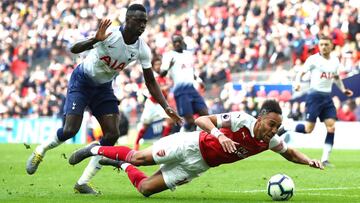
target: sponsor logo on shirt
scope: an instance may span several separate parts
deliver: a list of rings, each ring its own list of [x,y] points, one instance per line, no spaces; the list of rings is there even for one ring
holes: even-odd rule
[[[161,149],[163,150],[160,150],[155,154],[160,157],[164,157],[166,155],[165,150]]]

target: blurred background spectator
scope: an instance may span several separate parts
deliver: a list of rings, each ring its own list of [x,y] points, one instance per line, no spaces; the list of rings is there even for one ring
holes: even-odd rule
[[[150,46],[154,54],[161,54],[170,49],[170,38],[174,33],[183,35],[188,50],[192,51],[196,57],[195,69],[206,85],[205,97],[211,113],[219,113],[230,110],[243,110],[255,116],[259,107],[265,98],[273,98],[281,101],[287,117],[296,120],[304,120],[304,102],[291,102],[291,91],[272,91],[267,94],[264,90],[254,91],[253,84],[258,83],[291,84],[295,74],[309,55],[317,52],[318,34],[326,34],[332,37],[335,45],[333,54],[339,57],[342,64],[341,77],[345,78],[359,73],[360,45],[360,30],[359,1],[337,0],[328,1],[318,0],[247,0],[243,1],[233,0],[168,0],[164,1],[152,0],[137,1],[143,3],[147,9],[150,20],[145,32],[142,36]],[[61,117],[65,92],[70,74],[82,56],[71,55],[68,49],[72,43],[93,35],[100,18],[110,18],[115,26],[124,23],[126,8],[132,1],[80,0],[18,1],[2,0],[0,6],[0,118],[11,118]],[[120,73],[114,82],[114,90],[121,103],[119,107],[133,125],[136,121],[145,99],[137,93],[143,84],[141,69],[135,64]],[[339,119],[351,120],[360,119],[359,98],[355,102],[351,100],[338,105]],[[237,91],[232,87],[238,82],[245,87]]]

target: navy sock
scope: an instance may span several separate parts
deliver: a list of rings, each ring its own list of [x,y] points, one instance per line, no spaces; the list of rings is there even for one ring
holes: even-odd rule
[[[305,129],[305,125],[303,124],[298,124],[295,129],[296,132],[302,133],[306,133]]]
[[[333,145],[334,143],[334,133],[327,132],[327,134],[325,140],[325,144],[328,144]]]

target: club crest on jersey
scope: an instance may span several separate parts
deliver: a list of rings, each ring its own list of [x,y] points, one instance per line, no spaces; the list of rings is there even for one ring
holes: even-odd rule
[[[160,150],[155,154],[160,157],[164,157],[166,153],[165,154],[165,150],[161,149],[163,150]]]
[[[231,120],[230,119],[230,115],[228,114],[223,114],[222,116],[222,120],[225,121]]]
[[[324,79],[322,78],[329,79],[334,78],[335,75],[333,73],[329,72],[322,72],[321,76],[320,74],[320,79]]]
[[[112,69],[120,71],[124,69],[125,65],[126,65],[125,62],[118,63],[118,61],[116,60],[112,60],[110,56],[104,56],[100,57],[101,62],[102,61],[108,66]]]

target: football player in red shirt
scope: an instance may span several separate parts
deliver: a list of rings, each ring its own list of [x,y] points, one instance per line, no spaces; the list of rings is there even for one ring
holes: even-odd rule
[[[91,144],[73,153],[68,162],[73,165],[78,163],[88,157],[96,155],[101,155],[108,158],[101,159],[99,163],[103,165],[111,165],[120,168],[126,172],[130,180],[140,193],[147,196],[169,189],[173,190],[179,185],[190,182],[194,178],[199,176],[210,168],[227,163],[231,163],[241,160],[269,149],[280,154],[289,161],[300,164],[308,165],[315,168],[324,169],[320,161],[311,159],[297,150],[287,146],[285,142],[276,134],[282,122],[282,112],[278,102],[271,100],[267,100],[261,107],[258,118],[252,116],[243,112],[234,112],[214,115],[202,116],[196,119],[195,123],[203,130],[201,131],[177,133],[163,138],[153,144],[153,146],[141,151],[136,151],[124,146],[100,146],[96,144]],[[148,178],[144,173],[134,166],[156,165],[161,164],[160,169]]]

